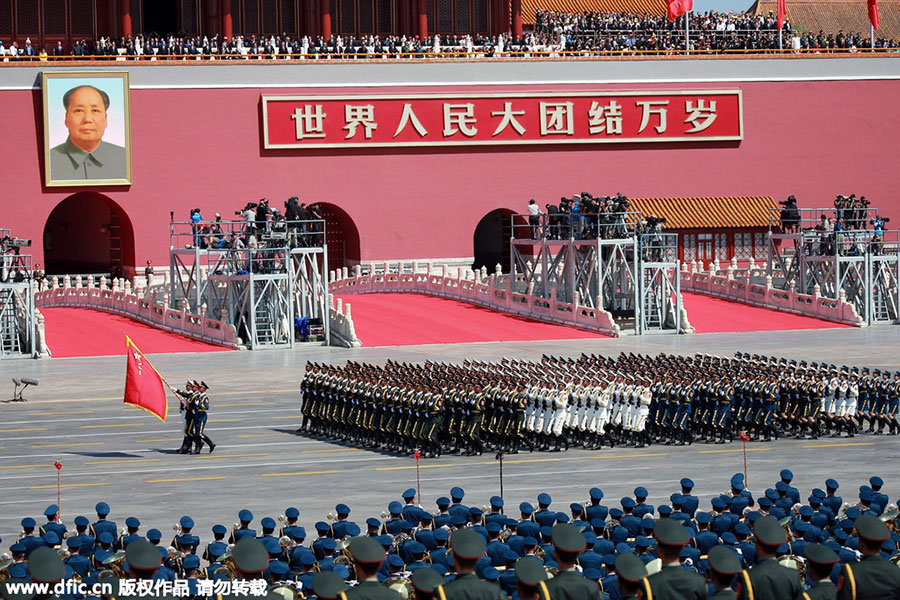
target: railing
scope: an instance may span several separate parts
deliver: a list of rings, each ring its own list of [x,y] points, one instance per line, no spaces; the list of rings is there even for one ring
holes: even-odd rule
[[[227,310],[218,315],[207,315],[204,306],[198,314],[189,312],[184,302],[182,310],[168,305],[168,296],[164,294],[161,300],[156,300],[143,283],[144,277],[135,277],[133,282],[125,279],[115,279],[109,282],[104,276],[99,279],[66,276],[62,278],[51,277],[41,282],[35,282],[35,304],[37,308],[52,307],[67,307],[88,308],[121,315],[167,331],[195,339],[232,348],[244,348],[243,344],[229,320]]]
[[[11,58],[7,56],[0,59],[1,66],[33,66],[37,64],[57,63],[65,64],[130,62],[134,63],[179,62],[257,61],[301,63],[310,61],[375,62],[394,60],[409,62],[430,61],[487,60],[568,60],[676,58],[688,56],[692,58],[761,58],[845,57],[850,56],[872,57],[877,56],[896,56],[900,48],[855,48],[747,49],[733,49],[717,50],[692,48],[691,50],[673,49],[638,50],[632,49],[588,49],[569,51],[549,48],[535,49],[505,49],[501,51],[478,48],[468,50],[432,52],[427,50],[391,53],[387,52],[366,54],[317,52],[305,54],[297,53],[283,54],[200,54],[178,55],[164,54],[152,55],[113,55],[26,57]]]
[[[635,232],[647,233],[642,224],[643,216],[640,212],[629,211],[625,212],[592,213],[588,214],[563,212],[549,214],[541,213],[537,215],[523,214],[515,214],[511,216],[512,240],[540,240],[545,239],[554,240],[619,239],[631,237]]]
[[[325,221],[320,219],[316,220],[290,221],[280,220],[253,221],[243,220],[225,220],[190,222],[170,222],[170,249],[199,249],[209,251],[238,252],[258,249],[275,250],[299,247],[319,247],[325,243]]]
[[[856,230],[863,231],[872,226],[874,221],[880,219],[878,208],[866,206],[851,207],[813,208],[769,209],[769,229],[770,233],[804,232],[803,233],[818,231],[826,220],[832,224],[838,220],[842,222],[845,230],[849,231]]]
[[[620,329],[609,312],[572,303],[557,301],[553,290],[549,299],[539,298],[530,293],[519,293],[510,291],[508,278],[498,271],[488,276],[485,272],[458,270],[454,273],[443,266],[433,267],[430,263],[426,265],[425,272],[421,272],[415,263],[409,271],[399,264],[384,263],[383,267],[365,275],[358,266],[350,274],[346,268],[331,273],[330,294],[382,293],[386,292],[415,293],[461,301],[485,307],[500,312],[529,318],[539,321],[574,327],[616,337],[620,334]]]
[[[861,327],[865,323],[852,304],[847,301],[844,290],[840,290],[838,299],[833,299],[820,295],[819,285],[815,286],[813,294],[803,294],[795,291],[793,281],[787,291],[772,287],[772,277],[765,274],[765,265],[759,269],[752,258],[746,268],[738,269],[736,259],[732,259],[731,263],[723,269],[717,260],[712,261],[707,271],[703,271],[703,266],[695,261],[682,265],[681,280],[681,290],[713,296],[770,309]]]

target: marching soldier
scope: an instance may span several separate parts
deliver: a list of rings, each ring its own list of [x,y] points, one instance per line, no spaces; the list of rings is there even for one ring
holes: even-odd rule
[[[192,452],[191,447],[193,442],[194,430],[194,418],[195,414],[194,407],[197,394],[196,386],[198,382],[187,380],[184,391],[170,385],[171,391],[180,397],[180,405],[179,409],[184,415],[185,422],[183,431],[184,435],[182,446],[176,451],[181,454],[188,454]]]
[[[210,406],[210,402],[207,394],[208,386],[205,382],[201,381],[198,386],[195,386],[196,394],[194,400],[194,415],[192,431],[193,450],[191,454],[200,454],[203,446],[204,442],[208,445],[210,454],[214,451],[216,445],[204,432]]]

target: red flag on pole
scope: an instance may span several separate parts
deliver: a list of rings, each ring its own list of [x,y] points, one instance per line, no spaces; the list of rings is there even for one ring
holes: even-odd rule
[[[692,10],[692,0],[666,0],[668,20],[673,21],[687,12]]]
[[[164,383],[162,378],[149,361],[126,334],[127,365],[124,403],[140,408],[155,415],[165,423],[167,415],[167,401]]]
[[[778,0],[777,5],[777,16],[776,14],[777,27],[780,31],[782,29],[784,24],[786,12],[786,0]]]
[[[877,0],[868,0],[868,8],[869,18],[872,25],[874,29],[879,29],[879,16],[878,5]]]

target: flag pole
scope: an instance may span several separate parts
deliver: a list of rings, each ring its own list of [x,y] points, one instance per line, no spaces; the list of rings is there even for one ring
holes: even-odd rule
[[[689,10],[684,13],[685,19],[685,53],[689,55],[690,49],[690,44],[689,23],[691,10]]]
[[[782,34],[783,28],[779,28],[778,35],[778,47],[780,51],[783,50],[783,43]]]
[[[874,30],[875,32],[874,24],[870,24],[870,34],[871,46],[871,50],[874,54],[875,50],[875,35]]]

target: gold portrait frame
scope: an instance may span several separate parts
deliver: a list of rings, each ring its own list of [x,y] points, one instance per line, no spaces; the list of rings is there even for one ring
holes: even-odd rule
[[[44,184],[49,187],[77,187],[120,186],[132,184],[131,136],[130,123],[130,89],[128,72],[66,71],[66,72],[42,72]],[[95,178],[89,178],[85,167],[85,178],[73,176],[83,155],[70,158],[68,152],[73,149],[69,142],[66,122],[66,108],[62,102],[63,94],[79,86],[92,86],[109,96],[109,111],[118,112],[116,104],[121,102],[121,113],[115,117],[115,123],[107,117],[101,141],[103,145],[102,157],[107,162],[98,163],[91,158],[87,159],[92,167],[103,174]],[[105,139],[108,133],[113,141]],[[67,168],[70,160],[73,168]]]

